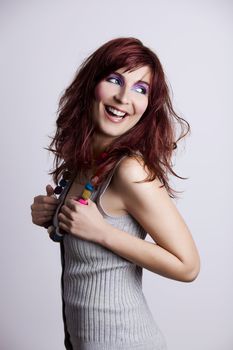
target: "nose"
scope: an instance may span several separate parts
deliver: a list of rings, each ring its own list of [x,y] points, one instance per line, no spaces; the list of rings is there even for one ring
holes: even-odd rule
[[[114,98],[118,103],[125,104],[129,104],[130,100],[129,102],[129,96],[128,91],[126,87],[121,87],[121,88],[115,96],[114,94]]]

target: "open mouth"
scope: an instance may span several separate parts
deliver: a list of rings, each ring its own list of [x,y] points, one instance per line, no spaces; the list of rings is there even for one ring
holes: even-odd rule
[[[107,113],[111,118],[112,121],[114,117],[114,121],[119,121],[124,119],[128,114],[126,112],[118,111],[120,110],[113,108],[115,107],[107,106],[106,104],[105,109],[105,110]]]

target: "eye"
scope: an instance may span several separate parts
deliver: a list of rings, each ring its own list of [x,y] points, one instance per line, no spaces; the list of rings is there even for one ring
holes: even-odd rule
[[[138,86],[135,86],[134,90],[142,94],[147,94],[148,93],[148,89],[145,87],[141,85],[136,85]]]
[[[122,83],[120,79],[120,78],[113,76],[111,76],[109,77],[105,80],[114,84],[122,85]]]

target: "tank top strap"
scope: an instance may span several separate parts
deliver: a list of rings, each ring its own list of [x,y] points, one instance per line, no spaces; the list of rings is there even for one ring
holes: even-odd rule
[[[93,194],[93,197],[91,199],[96,202],[97,201],[99,200],[100,196],[102,196],[106,190],[109,185],[112,178],[116,169],[122,160],[128,156],[126,155],[124,155],[118,160],[113,168],[110,172],[107,177],[100,186]]]

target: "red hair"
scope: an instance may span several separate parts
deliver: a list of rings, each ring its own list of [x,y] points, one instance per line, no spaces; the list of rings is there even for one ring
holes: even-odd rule
[[[131,71],[144,66],[149,66],[152,76],[149,93],[148,107],[138,122],[129,130],[114,140],[108,148],[108,156],[101,165],[102,175],[99,180],[100,184],[122,155],[135,156],[139,151],[142,155],[143,162],[149,171],[148,177],[143,181],[151,181],[158,177],[167,190],[170,196],[174,198],[174,191],[169,185],[168,174],[171,173],[175,176],[184,179],[176,174],[172,169],[171,158],[179,140],[185,136],[190,130],[189,123],[175,113],[170,99],[168,87],[161,63],[155,53],[141,43],[139,39],[129,37],[113,39],[103,45],[92,54],[83,62],[70,85],[65,90],[59,102],[57,123],[57,129],[47,150],[54,152],[54,170],[49,173],[57,184],[64,170],[68,169],[73,175],[82,172],[86,173],[93,166],[92,141],[92,136],[94,132],[91,111],[95,88],[98,83],[112,72],[124,67],[126,71]],[[180,129],[177,137],[177,125]]]

